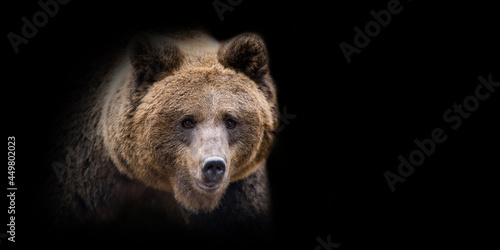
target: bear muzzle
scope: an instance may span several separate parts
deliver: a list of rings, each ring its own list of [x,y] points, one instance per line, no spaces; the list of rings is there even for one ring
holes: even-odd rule
[[[226,172],[226,162],[223,157],[215,156],[211,156],[204,158],[200,165],[200,169],[202,173],[202,177],[201,180],[196,182],[197,186],[201,188],[206,191],[210,191],[218,189],[222,180],[224,179],[224,175]]]

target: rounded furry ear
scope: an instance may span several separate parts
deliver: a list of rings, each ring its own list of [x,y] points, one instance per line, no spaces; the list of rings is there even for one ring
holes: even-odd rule
[[[134,69],[134,74],[136,77],[137,84],[154,82],[160,80],[170,74],[181,65],[182,57],[180,50],[166,38],[149,34],[140,34],[133,38],[128,47],[129,58]]]
[[[223,66],[234,69],[235,71],[243,73],[258,84],[261,89],[266,95],[269,98],[274,98],[274,87],[271,78],[269,74],[267,50],[262,39],[259,35],[252,33],[244,33],[222,43],[218,53],[218,60]]]
[[[218,58],[220,63],[226,67],[232,68],[245,74],[252,79],[258,77],[258,71],[264,68],[267,68],[268,61],[267,56],[267,51],[264,42],[258,35],[251,33],[244,33],[228,41],[223,42],[218,52]]]

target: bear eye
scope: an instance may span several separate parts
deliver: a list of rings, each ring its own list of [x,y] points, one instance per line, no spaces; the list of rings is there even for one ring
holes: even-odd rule
[[[227,119],[225,122],[226,128],[229,129],[234,129],[237,123],[235,120],[231,119]]]
[[[192,119],[188,118],[184,119],[182,122],[182,126],[185,128],[193,128],[194,126],[194,121]]]

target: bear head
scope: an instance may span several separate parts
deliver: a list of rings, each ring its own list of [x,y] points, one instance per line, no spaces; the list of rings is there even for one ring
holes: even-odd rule
[[[101,120],[105,145],[114,163],[122,173],[151,187],[173,193],[176,201],[191,212],[210,211],[216,208],[230,183],[245,178],[263,166],[270,150],[278,123],[278,117],[275,87],[269,72],[267,52],[263,40],[256,34],[246,33],[220,43],[207,35],[195,33],[168,36],[140,35],[131,42],[127,50],[127,61],[115,73],[106,96]]]

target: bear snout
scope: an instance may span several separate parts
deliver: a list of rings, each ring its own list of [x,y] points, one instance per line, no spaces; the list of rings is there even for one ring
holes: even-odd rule
[[[226,170],[226,164],[225,160],[221,157],[207,157],[201,164],[201,170],[203,174],[204,180],[209,184],[213,183],[215,184],[219,182],[222,178],[223,177]],[[209,187],[214,185],[205,185]]]
[[[202,159],[204,160],[200,163],[201,177],[196,182],[197,186],[205,191],[210,192],[215,192],[221,185],[224,179],[226,172],[227,165],[225,159],[221,157],[217,156],[212,156]]]

